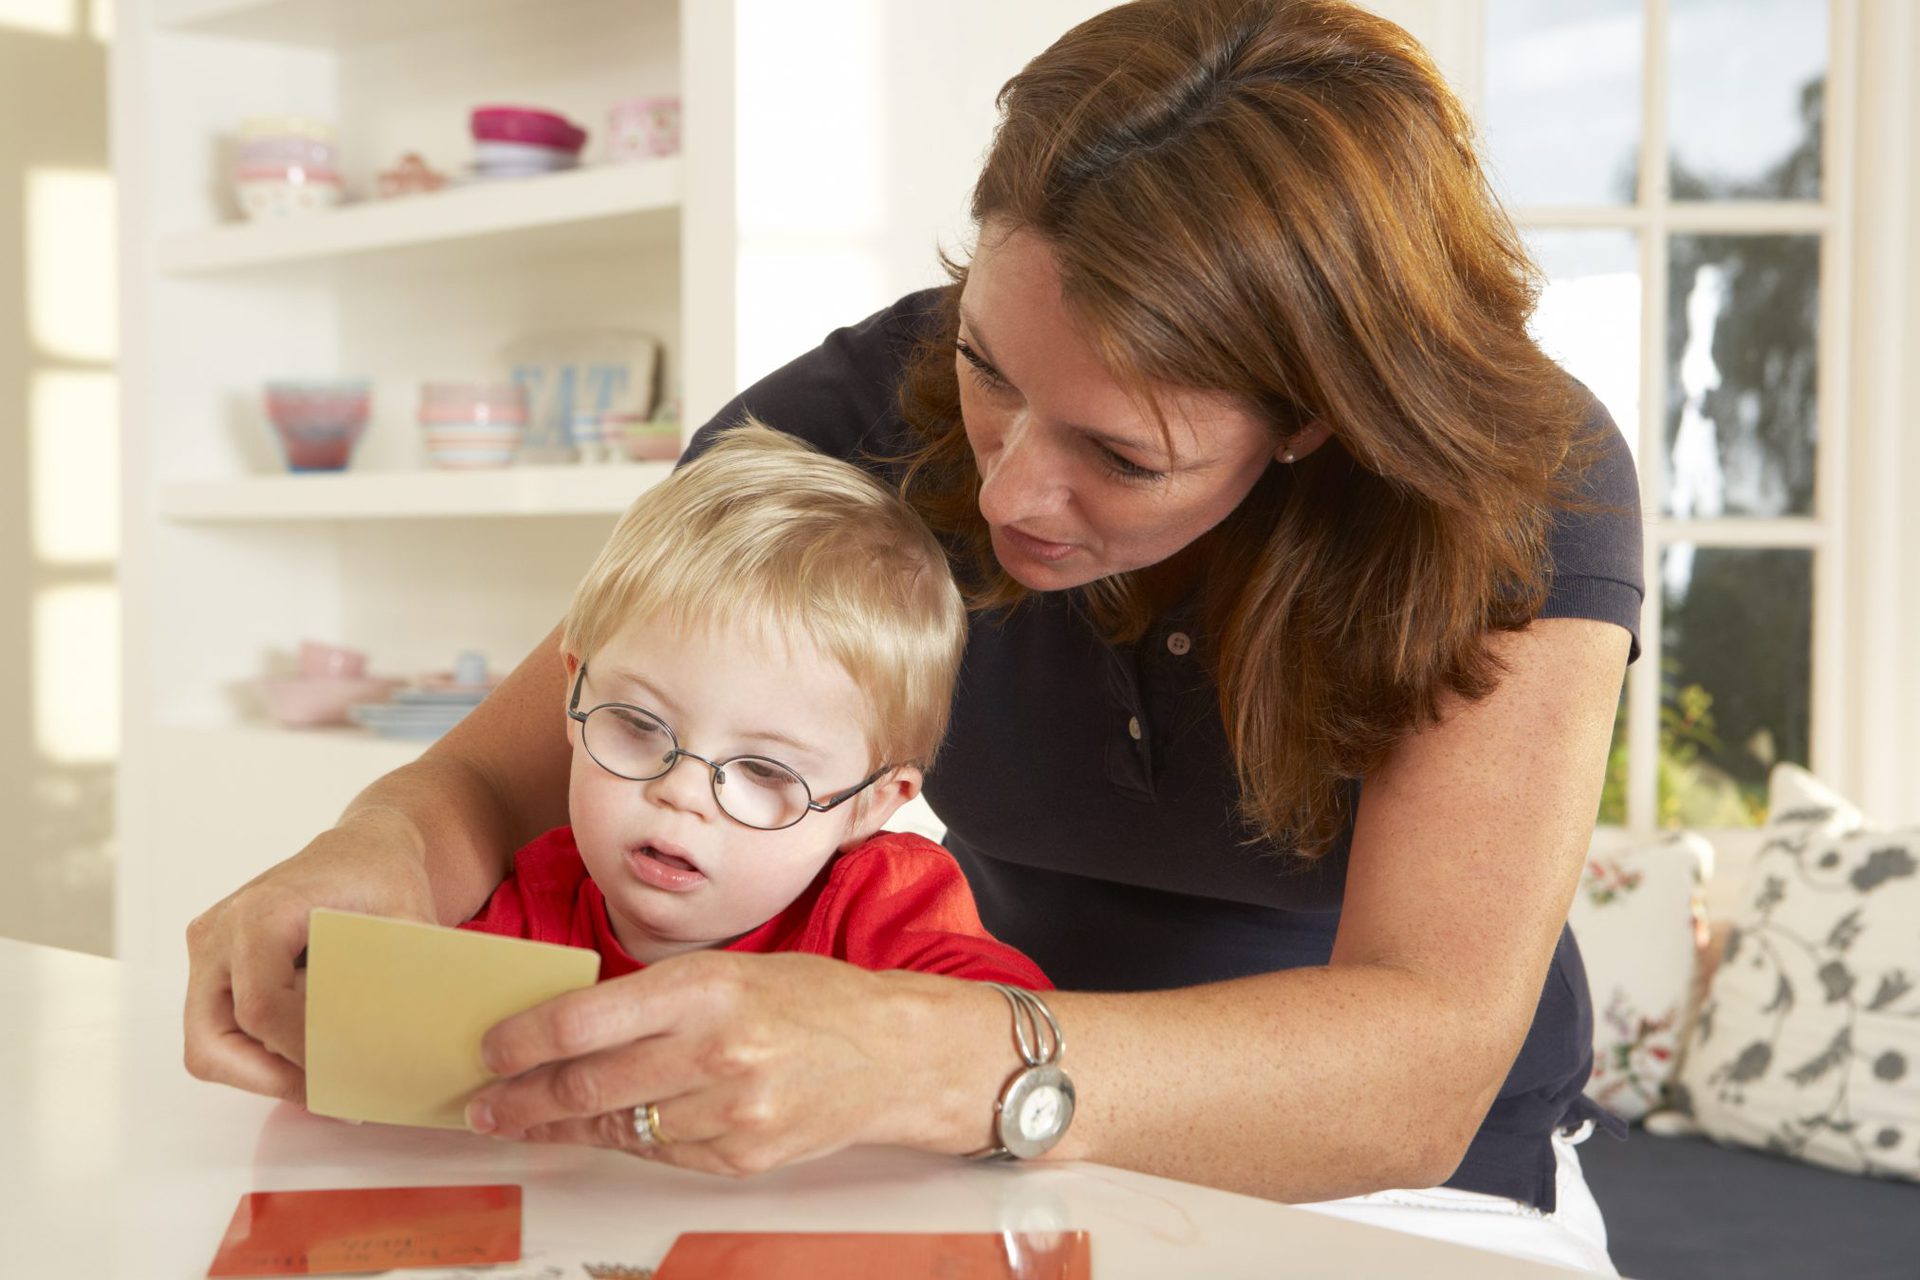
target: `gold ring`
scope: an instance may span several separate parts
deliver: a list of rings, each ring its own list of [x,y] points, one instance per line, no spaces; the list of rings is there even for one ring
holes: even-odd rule
[[[662,1132],[656,1104],[650,1103],[631,1108],[631,1127],[637,1141],[643,1147],[666,1145],[668,1141]]]

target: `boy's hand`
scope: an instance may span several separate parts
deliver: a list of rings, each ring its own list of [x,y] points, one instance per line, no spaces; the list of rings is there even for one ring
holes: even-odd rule
[[[891,1143],[959,1153],[987,1143],[990,1104],[1008,1072],[1004,1000],[984,985],[924,974],[868,971],[837,960],[796,953],[761,955],[699,950],[555,999],[499,1023],[482,1042],[488,1068],[507,1078],[477,1093],[467,1112],[470,1126],[498,1137],[613,1147],[687,1168],[739,1176],[816,1158],[856,1143]],[[645,1143],[635,1132],[635,1109],[655,1104],[664,1143]]]
[[[186,1068],[194,1077],[304,1104],[304,970],[296,966],[307,944],[309,911],[318,906],[431,922],[434,918],[431,888],[415,843],[397,823],[378,816],[351,820],[316,837],[300,853],[262,874],[197,917],[187,928],[190,968],[184,1014]]]

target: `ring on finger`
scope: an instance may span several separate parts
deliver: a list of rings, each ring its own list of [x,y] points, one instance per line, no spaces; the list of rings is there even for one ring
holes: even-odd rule
[[[657,1103],[650,1102],[641,1106],[635,1106],[632,1110],[632,1127],[635,1137],[642,1146],[668,1146],[671,1140],[662,1131]]]

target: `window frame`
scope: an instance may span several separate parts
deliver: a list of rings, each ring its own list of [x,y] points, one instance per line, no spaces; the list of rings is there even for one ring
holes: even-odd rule
[[[1812,552],[1811,714],[1808,768],[1845,790],[1852,786],[1866,686],[1858,678],[1861,637],[1869,633],[1852,582],[1858,570],[1852,544],[1860,529],[1892,513],[1856,509],[1849,463],[1856,452],[1850,373],[1862,365],[1854,344],[1857,121],[1861,107],[1860,0],[1828,0],[1829,48],[1820,199],[1816,201],[1674,201],[1670,196],[1667,131],[1670,0],[1641,0],[1644,26],[1638,192],[1632,205],[1514,205],[1509,211],[1520,231],[1622,230],[1636,235],[1641,283],[1638,455],[1646,538],[1643,568],[1648,590],[1642,616],[1642,656],[1627,674],[1627,784],[1625,834],[1648,837],[1658,830],[1658,760],[1661,669],[1664,643],[1661,565],[1666,547],[1685,542],[1702,549],[1803,549]],[[1670,237],[1689,233],[1814,235],[1820,237],[1814,513],[1805,516],[1678,519],[1664,515],[1667,412],[1666,359]],[[1485,100],[1487,0],[1467,0],[1451,13],[1435,56],[1458,77],[1477,120]],[[1896,365],[1896,351],[1873,351],[1869,356]]]

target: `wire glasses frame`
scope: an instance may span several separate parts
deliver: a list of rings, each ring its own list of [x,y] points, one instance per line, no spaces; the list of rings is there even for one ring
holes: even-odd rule
[[[733,821],[756,830],[783,830],[803,820],[809,813],[831,811],[875,783],[893,767],[885,764],[853,786],[818,801],[798,772],[770,757],[743,754],[716,761],[682,749],[672,728],[654,712],[629,703],[603,703],[580,711],[588,664],[581,663],[567,710],[570,718],[581,724],[582,740],[590,757],[607,772],[630,781],[649,781],[666,775],[683,757],[694,760],[710,769],[710,786],[717,807]],[[611,729],[617,720],[631,733],[637,727],[663,735],[667,748],[660,756],[658,768],[643,773],[630,771],[638,764],[624,760],[611,764],[605,733],[601,734],[601,750],[596,751],[593,729],[596,719],[603,729]],[[778,804],[780,816],[791,810],[793,816],[776,821],[763,821],[737,813],[725,797],[729,767],[735,768],[744,788],[758,782],[756,793],[763,804]],[[750,792],[743,790],[736,803],[743,805]],[[788,782],[799,789],[797,794],[788,794]]]

